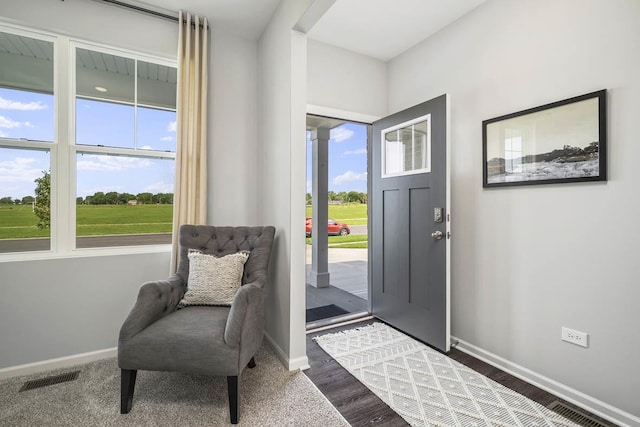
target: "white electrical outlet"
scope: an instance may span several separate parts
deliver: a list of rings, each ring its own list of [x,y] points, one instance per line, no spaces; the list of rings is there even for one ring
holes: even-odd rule
[[[571,343],[584,347],[588,347],[588,334],[583,332],[578,331],[568,328],[562,326],[562,340]]]

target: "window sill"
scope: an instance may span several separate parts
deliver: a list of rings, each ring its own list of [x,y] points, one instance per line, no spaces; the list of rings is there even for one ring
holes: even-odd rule
[[[131,255],[161,253],[171,253],[171,244],[164,244],[162,245],[128,246],[96,248],[78,249],[66,252],[43,251],[4,253],[0,255],[0,263],[11,262],[37,261],[42,260],[80,258]]]

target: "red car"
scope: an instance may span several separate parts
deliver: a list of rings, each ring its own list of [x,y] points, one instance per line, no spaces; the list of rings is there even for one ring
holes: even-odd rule
[[[329,235],[336,235],[345,236],[350,234],[350,229],[348,225],[344,223],[340,223],[332,219],[328,219],[328,225],[327,230]],[[306,219],[306,233],[307,237],[311,237],[312,223],[312,218],[308,217]]]

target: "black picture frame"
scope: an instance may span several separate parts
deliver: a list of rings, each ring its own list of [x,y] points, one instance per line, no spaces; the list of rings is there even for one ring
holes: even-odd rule
[[[510,114],[482,121],[483,155],[483,188],[579,182],[607,181],[607,148],[606,89]]]

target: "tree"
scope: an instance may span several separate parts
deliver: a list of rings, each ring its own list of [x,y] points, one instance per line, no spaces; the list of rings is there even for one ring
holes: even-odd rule
[[[83,197],[80,196],[76,198],[76,204],[79,205],[83,204],[84,200]]]
[[[96,192],[91,199],[91,203],[97,205],[101,205],[106,204],[106,198],[104,193],[102,192]]]
[[[119,196],[117,192],[109,192],[105,194],[106,205],[107,204],[115,205],[118,204],[118,196]]]
[[[13,204],[13,199],[10,197],[2,197],[4,198],[0,198],[0,204],[6,205],[10,204]]]
[[[148,204],[152,203],[153,199],[153,197],[152,193],[146,192],[144,193],[140,193],[136,195],[136,200],[137,198],[138,203],[144,204]]]
[[[361,198],[360,195],[361,193],[355,191],[351,191],[347,193],[347,195],[345,201],[349,203],[354,203],[361,202]]]
[[[154,200],[156,203],[163,204],[172,204],[173,202],[173,194],[171,193],[158,193],[158,194],[154,196]]]
[[[37,226],[41,229],[45,229],[50,227],[50,173],[46,171],[43,171],[43,176],[35,179],[36,186],[35,191],[35,205],[34,212],[39,219]]]
[[[128,193],[121,193],[120,195],[119,193],[118,199],[119,203],[126,204],[131,200],[135,200],[136,198],[137,197],[132,194]]]
[[[311,205],[312,203],[312,195],[310,193],[306,193],[306,203],[307,205]]]
[[[331,201],[337,200],[336,199],[337,196],[335,192],[330,190],[329,192],[328,190],[328,200]]]
[[[36,199],[32,196],[26,196],[22,198],[21,203],[25,205],[30,204],[32,204],[35,200]]]

